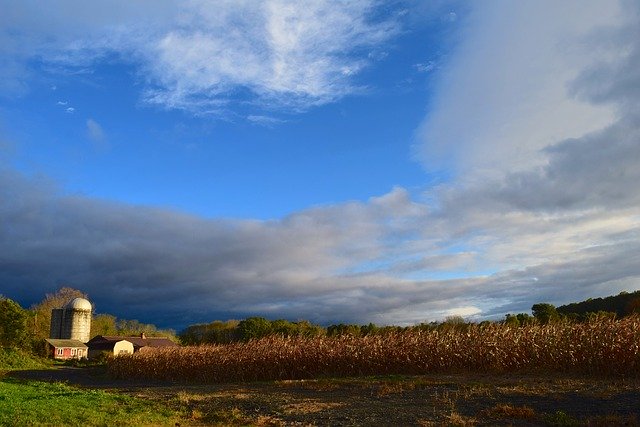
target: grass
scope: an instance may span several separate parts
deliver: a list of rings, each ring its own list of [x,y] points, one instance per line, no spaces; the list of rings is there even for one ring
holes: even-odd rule
[[[104,392],[100,390],[86,390],[72,387],[62,383],[49,383],[34,381],[22,381],[5,378],[0,383],[0,425],[18,425],[22,426],[43,425],[155,425],[175,425],[178,420],[178,414],[168,409],[158,402],[152,402],[129,396]]]
[[[46,359],[39,358],[21,350],[10,348],[0,348],[0,371],[24,370],[29,369],[45,369],[50,368],[52,362]]]

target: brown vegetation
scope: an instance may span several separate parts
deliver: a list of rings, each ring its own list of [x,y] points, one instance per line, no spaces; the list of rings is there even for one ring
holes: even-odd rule
[[[425,330],[415,329],[387,334],[358,337],[347,335],[335,337],[285,337],[273,336],[244,343],[169,349],[114,358],[109,363],[110,374],[118,378],[138,378],[176,381],[221,382],[251,381],[375,375],[465,372],[561,372],[637,376],[640,372],[640,316],[631,316],[620,320],[598,319],[583,323],[559,322],[544,325],[536,324],[518,327],[495,323],[463,325],[446,329]]]

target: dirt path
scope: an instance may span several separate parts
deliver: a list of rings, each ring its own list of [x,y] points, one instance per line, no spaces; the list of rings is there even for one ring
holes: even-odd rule
[[[640,380],[551,376],[443,375],[346,379],[329,379],[238,384],[202,385],[115,381],[108,378],[101,369],[64,367],[48,371],[18,371],[10,374],[15,377],[48,381],[64,381],[84,387],[107,389],[163,402],[184,414],[186,424],[244,425],[248,424],[269,425],[512,425],[521,426],[546,425],[640,425]]]

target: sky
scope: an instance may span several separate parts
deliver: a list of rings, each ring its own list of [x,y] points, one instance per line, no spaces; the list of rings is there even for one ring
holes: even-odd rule
[[[0,273],[0,293],[27,307],[65,285],[87,292],[97,311],[180,330],[190,324],[255,316],[330,323],[416,324],[459,315],[471,320],[500,319],[507,313],[528,312],[534,302],[560,304],[640,289],[640,53],[640,5],[633,0],[493,1],[398,0],[306,1],[184,1],[160,0],[83,2],[75,0],[48,2],[0,0]]]

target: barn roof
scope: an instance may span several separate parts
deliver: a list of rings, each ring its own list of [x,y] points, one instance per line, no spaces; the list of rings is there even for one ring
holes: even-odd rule
[[[93,347],[94,345],[107,344],[113,345],[117,342],[125,340],[132,343],[136,348],[149,347],[170,347],[177,346],[177,344],[167,338],[159,337],[147,337],[143,338],[139,336],[106,336],[98,335],[90,340],[88,344]]]
[[[85,348],[83,349],[89,348],[85,344],[78,340],[66,339],[46,339],[45,341],[54,347],[59,348],[63,347],[74,348]]]

